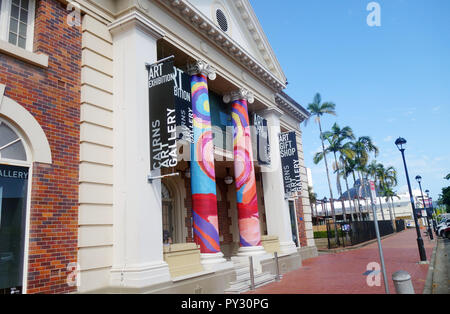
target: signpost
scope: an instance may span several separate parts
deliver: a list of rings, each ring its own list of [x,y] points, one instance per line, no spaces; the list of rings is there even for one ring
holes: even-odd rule
[[[371,192],[370,195],[372,206],[372,210],[374,218],[374,222],[377,239],[382,270],[384,281],[386,294],[389,294],[388,280],[387,279],[386,270],[385,266],[383,253],[380,236],[377,218],[377,216],[374,199],[375,201],[376,199],[376,192],[375,185],[373,181],[370,181],[370,188]]]
[[[290,132],[282,133],[279,135],[280,143],[280,149],[281,161],[283,177],[285,193],[287,195],[298,192],[302,191],[302,186],[300,176],[300,162],[298,158],[297,146],[296,139],[296,135],[294,131]]]

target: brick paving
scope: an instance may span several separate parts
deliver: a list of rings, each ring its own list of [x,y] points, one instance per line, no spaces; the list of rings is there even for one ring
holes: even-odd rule
[[[303,261],[303,265],[300,269],[285,274],[280,282],[276,282],[257,289],[249,294],[385,294],[383,277],[381,273],[381,285],[370,287],[366,282],[367,276],[363,274],[367,271],[367,263],[376,262],[380,264],[377,241],[361,248],[338,253],[322,255]],[[416,294],[421,294],[424,288],[429,264],[419,264],[419,257],[415,229],[409,229],[382,240],[383,253],[385,260],[387,277],[389,282],[389,290],[391,294],[396,293],[392,280],[392,274],[399,270],[405,270],[411,275],[414,289]],[[422,234],[428,261],[430,261],[432,253],[436,240],[432,241],[424,235],[422,229]]]

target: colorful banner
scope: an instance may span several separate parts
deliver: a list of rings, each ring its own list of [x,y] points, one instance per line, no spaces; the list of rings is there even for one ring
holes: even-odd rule
[[[247,100],[237,100],[232,102],[232,112],[234,147],[234,160],[235,180],[237,195],[238,220],[240,235],[240,243],[241,247],[257,246],[261,245],[261,239],[255,177],[249,120],[247,104]]]
[[[163,168],[175,167],[178,163],[177,159],[176,128],[176,116],[174,102],[175,102],[174,93],[174,70],[173,59],[160,62],[148,66],[149,109],[150,129],[150,154],[151,170],[155,170]]]
[[[283,133],[279,135],[280,145],[280,151],[282,167],[283,178],[284,182],[285,193],[288,194],[299,192],[302,190],[302,187],[300,175],[300,162],[298,156],[296,139],[296,135],[294,131]]]
[[[192,102],[193,118],[193,142],[191,152],[191,178],[192,200],[194,223],[194,234],[195,242],[200,245],[200,249],[201,253],[220,253],[220,248],[217,209],[216,184],[215,179],[214,156],[214,149],[211,122],[207,80],[206,76],[199,74],[191,77]]]

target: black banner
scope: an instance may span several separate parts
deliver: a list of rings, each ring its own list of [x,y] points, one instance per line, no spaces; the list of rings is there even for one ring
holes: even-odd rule
[[[257,146],[257,160],[260,165],[270,165],[271,161],[270,156],[270,150],[269,133],[267,125],[267,120],[256,114],[253,114],[253,124],[255,128],[256,132]]]
[[[279,135],[280,143],[280,150],[282,171],[284,183],[285,193],[289,194],[301,191],[302,187],[300,175],[300,162],[298,156],[296,139],[296,135],[294,131],[290,132],[282,133]]]
[[[174,65],[172,60],[156,63],[148,66],[149,107],[150,127],[150,152],[151,170],[173,167],[177,165],[177,130],[175,103],[174,90],[175,86],[174,79]]]
[[[191,82],[190,75],[175,67],[174,68],[174,90],[175,102],[177,131],[177,140],[185,140],[190,143],[193,143],[193,128],[192,124],[193,120],[193,116],[191,96]]]

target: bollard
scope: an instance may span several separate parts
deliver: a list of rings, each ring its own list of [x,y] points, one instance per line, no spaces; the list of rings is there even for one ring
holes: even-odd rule
[[[280,271],[279,266],[278,253],[276,252],[274,252],[275,263],[276,267],[276,275],[275,279],[277,282],[280,281]]]
[[[254,272],[253,265],[253,260],[252,256],[249,256],[249,260],[250,274],[250,290],[255,290]]]
[[[396,272],[392,275],[392,280],[393,280],[397,295],[398,294],[415,294],[410,274],[405,271],[401,270]]]

